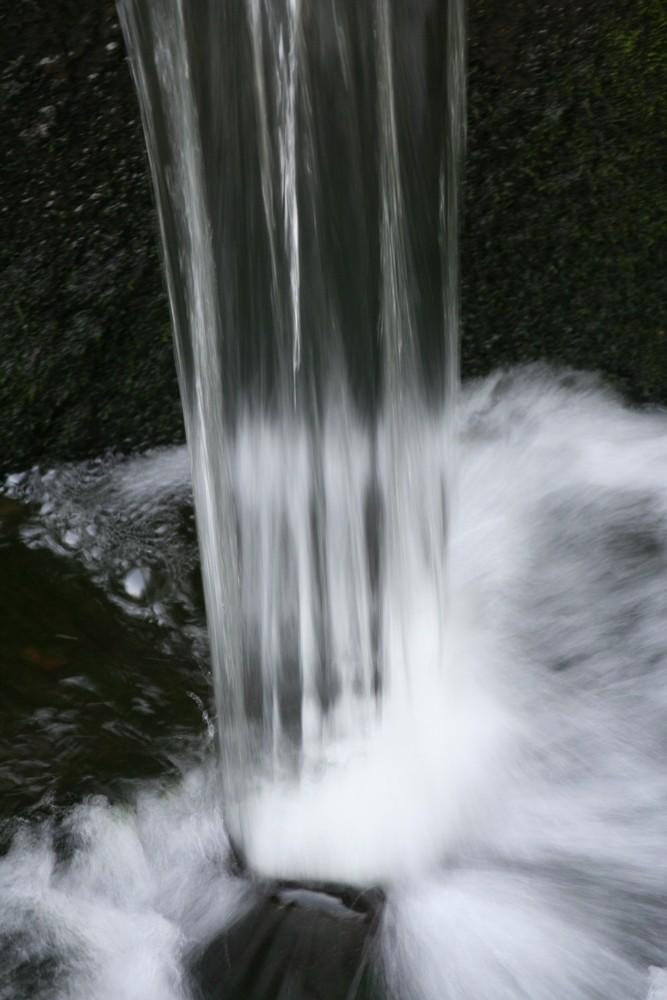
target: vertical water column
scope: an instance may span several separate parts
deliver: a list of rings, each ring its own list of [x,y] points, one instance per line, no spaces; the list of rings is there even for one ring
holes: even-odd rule
[[[192,473],[206,606],[218,718],[230,713],[241,716],[243,697],[238,557],[227,436],[223,418],[223,339],[219,306],[219,262],[213,242],[210,200],[206,182],[205,133],[200,117],[202,109],[195,87],[191,29],[187,21],[185,0],[145,4],[135,0],[120,0],[119,9],[137,86],[159,214],[166,275],[174,329],[177,366]]]
[[[447,7],[446,85],[445,90],[447,104],[440,172],[440,233],[446,352],[444,411],[445,416],[446,462],[450,474],[446,476],[447,504],[450,521],[454,512],[456,475],[457,413],[460,379],[460,348],[461,328],[460,305],[461,294],[460,255],[461,211],[466,135],[466,61],[465,0],[449,0]]]
[[[385,699],[390,712],[397,706],[407,725],[417,724],[422,699],[430,700],[447,667],[443,661],[447,610],[447,534],[455,473],[455,419],[459,377],[458,344],[459,332],[458,213],[464,120],[464,27],[462,2],[453,0],[435,13],[430,4],[389,4],[377,0],[377,50],[380,187],[380,328],[382,335],[384,383],[379,472],[384,499],[382,652]],[[426,58],[429,31],[439,32],[446,57],[439,66]],[[440,382],[435,388],[429,377],[429,335],[444,349],[434,367]],[[437,299],[429,279],[433,233],[437,233],[440,273],[436,281]],[[433,396],[445,410],[444,427],[433,409]],[[433,109],[434,94],[444,102],[439,116]],[[441,321],[433,319],[434,302],[442,311]],[[437,195],[433,185],[433,170],[437,170]],[[420,162],[419,155],[427,152],[426,162]]]
[[[456,0],[285,0],[119,0],[140,99],[158,204],[189,447],[230,815],[261,785],[320,773],[368,739],[384,713],[411,705],[405,724],[416,726],[419,707],[442,668],[447,527],[458,378],[458,185],[463,133],[463,24],[461,0]],[[443,444],[442,406],[449,431]]]
[[[286,366],[291,361],[292,402],[297,405],[297,377],[301,360],[301,290],[299,234],[299,207],[297,195],[297,95],[299,69],[301,0],[288,0],[284,3],[267,4],[261,0],[248,0],[248,15],[252,49],[252,81],[255,93],[257,128],[257,148],[262,197],[271,262],[271,298],[275,327],[274,335],[279,342],[278,357],[280,372],[278,393],[284,396],[289,382]],[[284,408],[288,400],[283,398],[280,405]]]
[[[410,641],[408,625],[413,616],[410,604],[418,566],[410,565],[421,556],[415,549],[411,528],[413,521],[411,503],[420,499],[416,491],[415,470],[422,458],[412,450],[421,446],[414,427],[419,418],[416,409],[421,403],[415,367],[415,321],[410,300],[414,286],[413,264],[406,224],[398,140],[392,20],[397,14],[384,0],[378,0],[376,7],[377,30],[378,142],[380,204],[380,309],[379,322],[382,344],[384,383],[383,387],[384,429],[383,467],[380,471],[384,501],[384,528],[382,549],[384,594],[383,605],[382,683],[384,696],[404,700],[410,687]]]

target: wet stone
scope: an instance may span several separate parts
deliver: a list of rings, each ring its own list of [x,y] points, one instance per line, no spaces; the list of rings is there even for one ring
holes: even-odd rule
[[[381,1000],[380,986],[373,971],[374,941],[381,914],[382,892],[376,889],[361,891],[353,888],[321,886],[312,887],[291,885],[267,887],[262,898],[242,919],[212,941],[202,953],[193,957],[190,968],[193,987],[198,1000],[305,1000]]]

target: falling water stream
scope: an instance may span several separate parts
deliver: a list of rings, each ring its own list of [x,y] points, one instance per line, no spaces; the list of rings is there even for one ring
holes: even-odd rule
[[[458,230],[465,113],[463,8],[456,0],[121,0],[120,10],[141,103],[160,221],[189,448],[11,476],[3,485],[2,545],[50,574],[57,559],[93,583],[133,639],[117,650],[107,618],[88,661],[22,648],[23,661],[60,675],[48,710],[16,699],[17,737],[0,746],[0,778],[34,789],[35,817],[12,816],[0,869],[0,999],[36,996],[72,1000],[194,1000],[200,996],[362,998],[369,968],[375,997],[398,1000],[665,1000],[667,976],[667,417],[629,408],[592,377],[534,367],[496,374],[459,389]],[[100,726],[128,749],[114,761],[131,789],[93,780],[96,767],[58,748],[97,748]],[[190,513],[194,499],[206,615],[199,601]],[[372,885],[383,890],[370,924],[356,903]],[[217,729],[206,706],[205,671],[211,663]],[[46,765],[22,742],[29,727]],[[280,962],[271,966],[271,941],[284,941]],[[87,775],[80,788],[67,785],[77,767]],[[142,625],[161,657],[148,657]],[[122,689],[130,692],[120,719],[115,718]]]
[[[455,478],[453,449],[458,376],[458,208],[464,125],[464,35],[461,3],[365,3],[248,2],[231,4],[121,3],[140,98],[161,218],[191,461],[216,688],[228,828],[252,868],[272,875],[364,881],[386,878],[421,857],[398,831],[392,848],[386,813],[396,793],[380,779],[390,745],[406,767],[435,692],[448,699],[446,580],[447,522]],[[340,837],[342,816],[364,812],[368,818]],[[350,368],[366,369],[366,386],[356,386]]]

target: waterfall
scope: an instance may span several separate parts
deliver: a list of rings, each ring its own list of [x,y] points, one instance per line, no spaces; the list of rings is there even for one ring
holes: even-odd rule
[[[325,0],[238,0],[187,5],[181,0],[121,0],[120,9],[141,105],[159,213],[194,489],[230,829],[255,866],[298,875],[317,874],[318,860],[296,847],[296,858],[264,858],[256,830],[274,822],[253,817],[267,797],[296,796],[308,812],[307,798],[331,784],[352,782],[353,761],[369,761],[388,737],[409,743],[430,699],[447,696],[446,578],[447,520],[453,497],[459,325],[458,231],[465,95],[463,10],[461,0]],[[355,878],[379,874],[371,861],[379,826],[359,854]],[[349,878],[344,858],[328,873]]]
[[[460,3],[426,0],[121,0],[122,18],[141,101],[157,200],[189,449],[178,447],[13,473],[0,486],[4,589],[0,844],[0,1000],[49,995],[69,1000],[309,997],[409,1000],[658,1000],[667,996],[667,487],[667,413],[628,405],[592,376],[531,366],[459,386],[458,228],[464,139],[464,21]],[[207,619],[201,612],[189,482],[193,481]],[[206,639],[210,648],[218,718],[209,715]]]

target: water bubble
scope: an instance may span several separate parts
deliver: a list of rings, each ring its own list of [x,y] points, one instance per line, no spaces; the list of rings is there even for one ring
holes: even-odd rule
[[[24,472],[9,474],[6,479],[6,486],[11,489],[20,485],[24,483],[28,474]]]
[[[125,576],[123,580],[123,587],[127,595],[136,600],[141,600],[145,597],[152,580],[152,575],[151,570],[147,567],[134,567]]]

